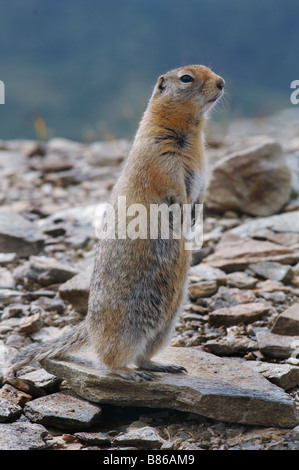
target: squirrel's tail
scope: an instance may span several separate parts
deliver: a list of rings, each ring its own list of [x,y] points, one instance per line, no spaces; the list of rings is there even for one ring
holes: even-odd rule
[[[42,343],[35,343],[23,348],[13,357],[8,366],[10,373],[14,375],[17,370],[31,362],[37,362],[47,358],[51,358],[63,355],[72,351],[74,351],[87,344],[88,336],[87,327],[85,321],[75,326],[61,335],[61,336],[56,339]]]

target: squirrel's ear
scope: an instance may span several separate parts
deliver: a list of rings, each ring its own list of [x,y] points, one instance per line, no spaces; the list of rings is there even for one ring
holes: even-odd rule
[[[165,88],[165,79],[163,75],[161,75],[158,80],[157,87],[157,89],[162,93]]]

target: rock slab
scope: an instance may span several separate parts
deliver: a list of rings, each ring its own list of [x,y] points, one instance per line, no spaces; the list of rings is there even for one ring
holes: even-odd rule
[[[65,429],[82,429],[87,428],[98,422],[101,415],[101,408],[98,406],[87,402],[79,398],[58,392],[50,395],[35,399],[27,403],[24,408],[24,415],[33,422],[39,424],[52,426]]]
[[[275,232],[281,232],[285,233],[287,232],[291,234],[299,232],[299,210],[296,211],[283,213],[267,217],[256,218],[248,222],[242,224],[230,230],[231,233],[237,235],[244,237],[250,236],[251,234],[260,230],[270,229]]]
[[[209,208],[219,211],[232,210],[256,216],[268,216],[277,213],[289,199],[291,187],[291,180],[290,171],[283,156],[281,148],[279,144],[270,138],[261,137],[249,147],[241,151],[235,152],[222,158],[214,165],[212,174],[207,188],[206,197],[206,203]]]
[[[45,237],[41,231],[32,223],[19,214],[11,212],[0,211],[0,252],[7,253],[16,253],[22,257],[27,257],[38,253],[43,249]]]
[[[293,400],[282,389],[271,383],[260,374],[244,363],[240,364],[233,360],[225,358],[220,358],[204,351],[199,347],[182,348],[178,347],[168,347],[154,359],[162,362],[175,363],[185,366],[189,373],[176,374],[156,373],[157,379],[149,382],[135,383],[110,374],[105,368],[100,366],[92,356],[73,356],[66,360],[60,360],[48,359],[43,362],[43,366],[48,372],[67,380],[70,386],[79,396],[96,403],[105,403],[121,406],[135,406],[155,408],[169,408],[196,413],[217,420],[239,423],[269,426],[294,427],[297,423],[296,412]]]
[[[86,314],[88,307],[89,292],[93,266],[91,266],[86,270],[76,275],[71,279],[67,281],[58,288],[59,295],[61,299],[68,302],[72,305],[75,310],[81,313]]]
[[[290,357],[298,348],[299,342],[299,336],[291,336],[275,334],[266,329],[257,332],[256,335],[257,340],[260,351],[266,356],[267,356],[279,359],[286,359]]]
[[[40,450],[45,448],[49,446],[44,440],[44,438],[48,433],[47,429],[41,425],[24,422],[15,422],[17,423],[4,424],[0,424],[0,450]]]
[[[244,269],[251,264],[267,261],[277,261],[284,264],[294,264],[299,258],[299,251],[293,251],[287,247],[271,242],[254,240],[231,231],[225,233],[216,247],[214,253],[203,259],[203,265],[207,264],[210,266],[218,268],[226,272],[230,272]]]
[[[269,305],[263,302],[254,302],[241,305],[237,305],[229,307],[219,309],[215,310],[209,314],[209,319],[211,324],[215,326],[220,326],[224,325],[227,326],[236,325],[241,323],[245,324],[253,322],[261,318],[269,312]]]
[[[296,303],[287,309],[277,317],[276,321],[272,328],[272,333],[276,334],[280,334],[290,336],[299,336],[299,303]]]

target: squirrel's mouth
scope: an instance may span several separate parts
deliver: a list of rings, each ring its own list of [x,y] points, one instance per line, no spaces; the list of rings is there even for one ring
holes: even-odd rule
[[[218,93],[216,94],[218,95],[216,95],[212,98],[207,101],[207,103],[215,102],[215,101],[219,99],[222,94],[222,92]]]

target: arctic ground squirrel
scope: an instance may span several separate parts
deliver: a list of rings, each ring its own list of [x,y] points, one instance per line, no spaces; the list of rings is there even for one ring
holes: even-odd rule
[[[171,364],[162,364],[152,361],[152,357],[169,341],[187,293],[187,282],[191,251],[186,249],[183,237],[177,239],[173,237],[165,238],[159,233],[157,238],[145,237],[110,237],[100,236],[97,245],[94,268],[90,288],[88,312],[84,321],[51,342],[29,345],[18,352],[11,365],[13,372],[29,362],[42,360],[47,357],[61,357],[88,344],[93,348],[102,364],[112,373],[129,380],[141,381],[155,379],[154,371],[176,373],[185,371],[184,367]],[[205,153],[204,126],[206,115],[223,93],[224,80],[203,65],[191,65],[172,70],[159,77],[135,137],[132,147],[121,174],[111,194],[109,203],[115,210],[115,216],[118,217],[118,202],[121,197],[126,200],[126,207],[139,203],[148,210],[151,205],[195,204],[203,199],[207,168]],[[174,227],[169,221],[170,236]]]

